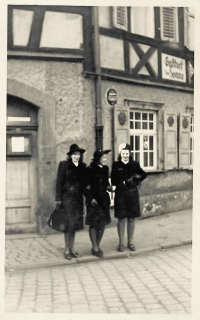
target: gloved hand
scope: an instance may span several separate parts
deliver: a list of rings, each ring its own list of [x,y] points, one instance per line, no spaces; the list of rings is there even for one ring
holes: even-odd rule
[[[108,193],[109,192],[112,192],[112,185],[109,185],[107,188]]]
[[[56,202],[56,208],[57,210],[60,206],[62,202],[60,201],[58,202]]]
[[[94,206],[98,204],[96,200],[94,199],[91,200],[91,205]]]

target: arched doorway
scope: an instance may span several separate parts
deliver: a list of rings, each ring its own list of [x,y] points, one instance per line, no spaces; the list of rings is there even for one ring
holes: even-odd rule
[[[6,146],[6,226],[6,230],[28,232],[34,232],[37,221],[36,217],[37,211],[37,196],[38,192],[37,187],[37,161],[38,157],[37,148],[38,109],[32,104],[14,96],[8,94],[7,103],[7,123]],[[27,228],[28,231],[24,230]]]

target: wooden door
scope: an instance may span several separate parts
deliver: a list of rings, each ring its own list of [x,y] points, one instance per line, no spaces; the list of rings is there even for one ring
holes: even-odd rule
[[[37,221],[36,217],[37,215],[37,109],[22,101],[17,101],[19,100],[11,98],[8,99],[7,118],[7,150],[6,173],[6,226],[16,226],[21,224],[34,226]]]

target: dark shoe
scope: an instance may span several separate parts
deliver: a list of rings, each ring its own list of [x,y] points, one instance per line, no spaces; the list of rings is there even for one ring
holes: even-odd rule
[[[71,256],[71,257],[76,258],[80,258],[80,255],[76,252],[70,252]]]
[[[69,253],[64,253],[64,255],[65,259],[70,260],[71,260],[71,254]]]
[[[119,252],[123,252],[124,250],[124,245],[123,244],[119,244],[118,249]]]
[[[132,244],[128,244],[128,248],[132,251],[136,251],[136,247]]]
[[[99,250],[103,256],[103,252],[99,247]]]
[[[92,254],[99,258],[102,258],[103,256],[102,252],[100,250],[96,251],[92,249],[91,252],[92,250]]]

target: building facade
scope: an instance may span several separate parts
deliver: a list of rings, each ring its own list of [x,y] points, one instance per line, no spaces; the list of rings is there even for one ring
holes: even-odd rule
[[[27,232],[40,231],[45,225],[46,219],[55,206],[55,182],[58,162],[65,159],[70,145],[75,142],[86,149],[84,160],[89,165],[95,148],[104,148],[113,150],[107,162],[110,168],[117,155],[118,145],[123,141],[131,144],[133,157],[138,160],[148,175],[140,190],[142,217],[163,213],[171,212],[192,207],[193,160],[194,156],[194,40],[194,8],[158,7],[95,7],[51,6],[9,6],[8,8],[7,121],[6,232]]]

